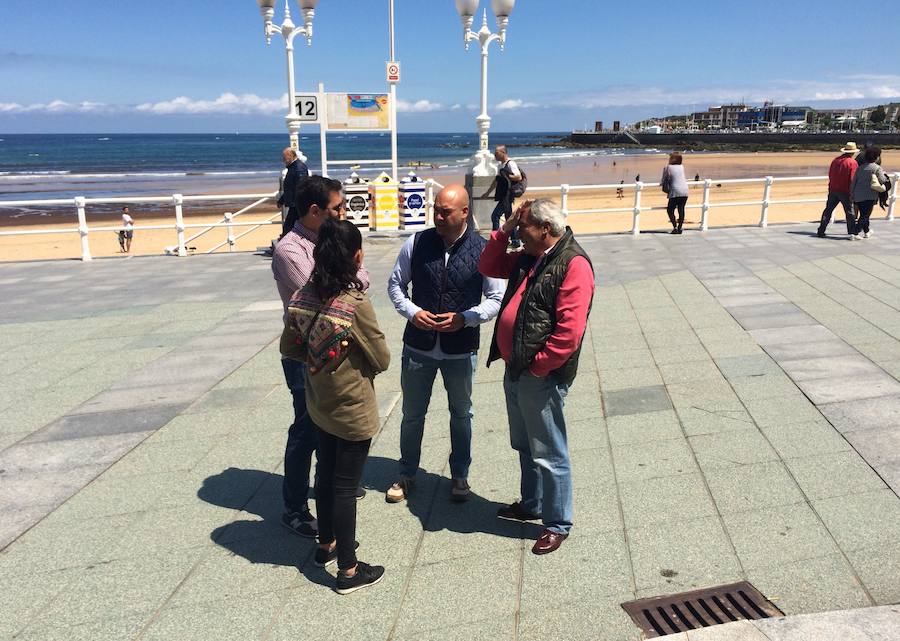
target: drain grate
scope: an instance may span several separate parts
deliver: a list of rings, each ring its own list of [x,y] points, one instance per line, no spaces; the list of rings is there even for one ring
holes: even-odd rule
[[[739,620],[754,620],[783,615],[781,611],[747,581],[682,593],[626,602],[622,606],[647,638],[662,636]]]

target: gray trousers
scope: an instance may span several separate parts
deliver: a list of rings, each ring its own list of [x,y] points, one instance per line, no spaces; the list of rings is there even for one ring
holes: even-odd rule
[[[829,192],[826,205],[822,214],[818,232],[823,233],[830,222],[832,217],[832,213],[839,203],[843,206],[845,213],[845,217],[848,234],[854,234],[856,230],[855,217],[849,195],[835,192]]]

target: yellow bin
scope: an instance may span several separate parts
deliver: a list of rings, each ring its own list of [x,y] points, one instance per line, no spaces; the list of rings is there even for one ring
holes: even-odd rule
[[[371,208],[370,215],[370,229],[374,231],[395,231],[399,229],[399,223],[398,182],[392,180],[389,174],[382,172],[379,176],[370,182],[369,187]]]

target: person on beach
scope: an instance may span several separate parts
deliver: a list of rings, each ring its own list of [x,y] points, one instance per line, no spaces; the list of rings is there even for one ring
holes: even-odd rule
[[[344,207],[342,186],[339,181],[319,176],[312,176],[302,182],[295,195],[295,206],[301,214],[294,226],[277,244],[273,253],[272,270],[286,318],[288,304],[294,293],[307,285],[315,266],[315,250],[320,229],[326,220],[340,217]],[[316,450],[317,441],[316,426],[307,413],[305,388],[306,366],[304,362],[283,354],[281,361],[286,383],[293,398],[294,419],[288,431],[284,460],[284,476],[282,488],[284,507],[282,524],[291,531],[303,537],[312,538],[316,536],[318,524],[308,508],[308,494],[312,455]],[[360,265],[357,277],[367,289],[369,282],[368,272]],[[360,499],[364,493],[361,489],[357,493]]]
[[[508,278],[507,288],[495,328],[487,365],[501,357],[505,363],[504,387],[509,424],[511,445],[519,454],[521,500],[499,509],[497,517],[522,522],[542,519],[545,528],[531,550],[535,555],[554,552],[568,536],[573,524],[573,491],[563,402],[576,376],[579,356],[594,293],[594,272],[587,254],[576,241],[559,205],[547,198],[524,202],[501,229],[493,232],[479,262],[479,271],[488,278]],[[523,242],[523,250],[508,253],[509,236],[517,226]]]
[[[356,494],[373,437],[380,428],[373,378],[389,367],[390,355],[383,333],[379,328],[373,306],[365,291],[366,285],[359,277],[363,256],[361,232],[350,221],[328,218],[321,225],[313,254],[315,267],[306,286],[294,295],[288,305],[288,322],[281,341],[282,352],[304,362],[307,370],[305,393],[307,410],[317,428],[317,471],[315,499],[318,517],[318,546],[314,555],[314,564],[323,567],[337,560],[338,569],[335,588],[338,594],[347,594],[379,582],[384,574],[384,568],[359,561],[356,556]]]
[[[858,166],[856,159],[859,152],[856,142],[849,142],[840,150],[841,154],[832,161],[829,170],[828,195],[817,232],[818,238],[826,238],[825,231],[831,220],[833,211],[839,203],[843,206],[848,237],[855,234],[855,216],[851,196],[851,185],[854,179]]]
[[[671,234],[681,234],[685,216],[685,209],[689,193],[689,188],[684,171],[682,154],[674,152],[669,155],[669,161],[663,171],[661,182],[662,189],[667,195],[667,214],[673,228]],[[678,211],[678,219],[676,223],[675,213],[676,207]]]
[[[283,149],[282,158],[286,171],[282,186],[282,190],[277,202],[279,207],[288,207],[288,213],[283,222],[281,238],[285,235],[292,230],[299,214],[295,202],[297,188],[301,181],[310,175],[307,165],[300,160],[296,150],[290,147]]]
[[[880,148],[873,146],[864,150],[862,160],[854,176],[851,186],[851,196],[858,209],[859,217],[856,224],[855,231],[850,237],[853,241],[871,237],[872,233],[870,229],[869,219],[875,204],[879,199],[879,194],[885,192],[887,179],[880,165],[881,152]]]
[[[495,148],[494,157],[500,163],[497,174],[487,191],[483,194],[482,198],[487,198],[493,190],[496,205],[491,215],[492,230],[499,230],[501,217],[508,219],[512,214],[512,208],[514,197],[512,190],[512,183],[519,182],[524,178],[515,161],[510,159],[505,145],[499,145]]]
[[[128,205],[122,208],[122,228],[118,233],[118,238],[121,253],[130,253],[130,250],[133,237],[133,219],[130,213]]]
[[[468,225],[469,195],[463,185],[449,185],[438,193],[433,206],[434,227],[410,236],[403,245],[388,282],[388,294],[397,312],[408,320],[404,333],[401,372],[401,388],[403,393],[400,443],[399,478],[386,492],[386,501],[392,503],[403,501],[412,489],[420,459],[425,420],[436,375],[440,371],[447,394],[450,416],[451,451],[449,461],[451,476],[451,500],[465,502],[471,495],[467,479],[471,462],[472,416],[472,389],[480,338],[479,326],[493,319],[498,313],[505,289],[503,280],[483,277],[478,270],[478,262],[487,241]]]
[[[621,199],[624,198],[624,187],[619,186],[616,190],[616,192],[617,198]],[[624,185],[624,179],[623,179],[621,180],[620,181],[620,185]]]

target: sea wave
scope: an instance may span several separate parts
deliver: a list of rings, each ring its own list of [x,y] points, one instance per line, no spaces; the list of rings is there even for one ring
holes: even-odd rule
[[[74,181],[100,179],[134,179],[173,178],[207,176],[275,176],[281,174],[279,170],[216,171],[157,172],[83,173],[75,173],[65,170],[59,171],[28,171],[0,172],[0,178],[9,181],[26,178],[30,180],[35,179],[57,179],[61,178]]]

